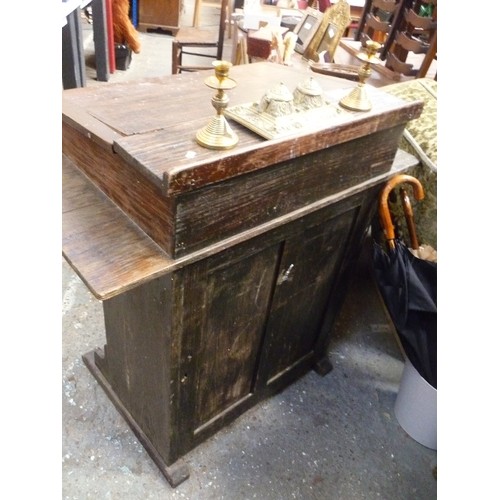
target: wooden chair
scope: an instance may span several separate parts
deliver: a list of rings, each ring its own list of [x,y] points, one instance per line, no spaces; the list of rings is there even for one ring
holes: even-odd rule
[[[221,2],[217,0],[212,1],[208,0],[195,0],[193,15],[193,22],[192,26],[197,28],[200,27],[200,18],[201,10],[204,6],[212,8],[220,8]]]
[[[437,53],[437,0],[415,0],[410,8],[405,8],[401,21],[391,43],[388,47],[385,66],[390,70],[403,75],[413,77],[424,77]],[[432,16],[423,16],[419,14],[424,10],[429,11],[431,6]],[[413,57],[419,54],[423,57]]]
[[[201,11],[203,7],[207,7],[211,8],[220,9],[221,7],[221,0],[195,0],[194,10],[193,15],[193,22],[192,26],[197,28],[200,27],[200,21]],[[229,0],[227,8],[226,16],[226,20],[229,21],[234,10],[234,0]],[[232,34],[232,24],[228,21],[226,29],[227,29],[228,39],[230,39]]]
[[[210,58],[216,60],[221,60],[222,58],[227,15],[227,11],[229,0],[222,0],[221,5],[220,18],[218,31],[207,29],[209,28],[187,27],[180,27],[176,34],[172,43],[172,74],[180,73],[183,71],[197,71],[209,69],[213,69],[212,65],[204,65],[199,63],[198,58]],[[185,60],[185,55],[197,59],[193,62],[188,64]]]
[[[400,21],[403,7],[409,0],[367,0],[360,19],[356,35],[354,40],[361,41],[362,47],[366,46],[366,41],[371,40],[376,41],[382,45],[379,56],[383,61],[386,56],[388,42],[392,39],[392,34]]]

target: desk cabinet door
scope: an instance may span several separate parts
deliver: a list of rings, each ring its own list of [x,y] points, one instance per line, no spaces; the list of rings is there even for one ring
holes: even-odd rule
[[[357,216],[357,209],[354,208],[318,225],[309,228],[296,237],[289,238],[285,241],[267,328],[259,379],[262,385],[270,385],[302,362],[311,364],[311,359],[320,333],[332,290],[335,284],[342,258],[346,250],[346,243]]]
[[[224,252],[189,267],[179,278],[182,285],[182,317],[176,321],[176,328],[182,337],[182,343],[179,375],[181,379],[180,412],[182,416],[180,423],[191,440],[220,425],[219,419],[227,416],[227,410],[238,413],[237,407],[253,394],[256,368],[275,279],[280,245],[273,245],[261,248],[245,246]]]
[[[178,373],[179,405],[175,414],[175,447],[181,455],[253,405],[256,401],[287,384],[314,364],[318,339],[323,331],[325,314],[331,303],[331,298],[359,211],[359,204],[349,203],[341,213],[319,222],[298,221],[285,230],[262,236],[187,267],[176,274],[174,288],[179,291],[174,336],[181,347]]]

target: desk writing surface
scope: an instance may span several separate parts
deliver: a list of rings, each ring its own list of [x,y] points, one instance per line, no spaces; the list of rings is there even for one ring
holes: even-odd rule
[[[374,109],[365,113],[350,113],[336,125],[318,125],[317,133],[277,140],[266,140],[232,120],[230,124],[240,138],[236,148],[226,151],[214,151],[199,146],[195,141],[196,131],[206,125],[215,112],[210,102],[215,90],[204,85],[204,81],[212,72],[201,72],[153,79],[130,83],[67,91],[63,95],[63,121],[78,129],[97,142],[104,144],[145,175],[167,194],[186,192],[202,186],[263,168],[269,164],[269,156],[279,157],[282,161],[300,156],[391,127],[418,116],[422,105],[402,101],[375,88],[367,87]],[[259,101],[268,89],[283,81],[291,91],[305,79],[313,75],[328,97],[340,99],[357,84],[350,81],[312,73],[304,69],[263,62],[249,65],[232,67],[229,75],[236,80],[237,86],[228,93],[230,106]]]

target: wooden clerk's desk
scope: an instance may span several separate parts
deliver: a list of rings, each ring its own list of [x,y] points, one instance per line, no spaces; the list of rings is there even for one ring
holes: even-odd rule
[[[336,126],[322,126],[300,137],[267,140],[231,121],[240,141],[232,151],[212,151],[196,145],[194,135],[215,113],[210,103],[213,91],[202,84],[208,73],[190,73],[145,81],[63,91],[63,251],[65,258],[103,305],[107,345],[83,356],[86,364],[172,485],[177,485],[189,476],[182,456],[259,401],[283,389],[312,368],[324,375],[332,368],[326,356],[332,325],[343,301],[350,274],[377,203],[378,192],[387,179],[415,164],[414,158],[396,149],[407,121],[420,115],[422,102],[408,103],[372,88],[373,111],[355,114]],[[279,81],[292,89],[309,74],[300,69],[267,63],[232,67],[231,76],[239,83],[229,94],[231,106],[257,100]],[[322,75],[314,75],[325,91],[344,95],[355,83]]]

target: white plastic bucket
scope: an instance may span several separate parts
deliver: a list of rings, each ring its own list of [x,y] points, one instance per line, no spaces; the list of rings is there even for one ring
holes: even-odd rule
[[[408,359],[406,359],[404,369],[394,410],[397,419],[402,428],[415,440],[424,446],[437,451],[437,390],[433,387],[421,376]]]

